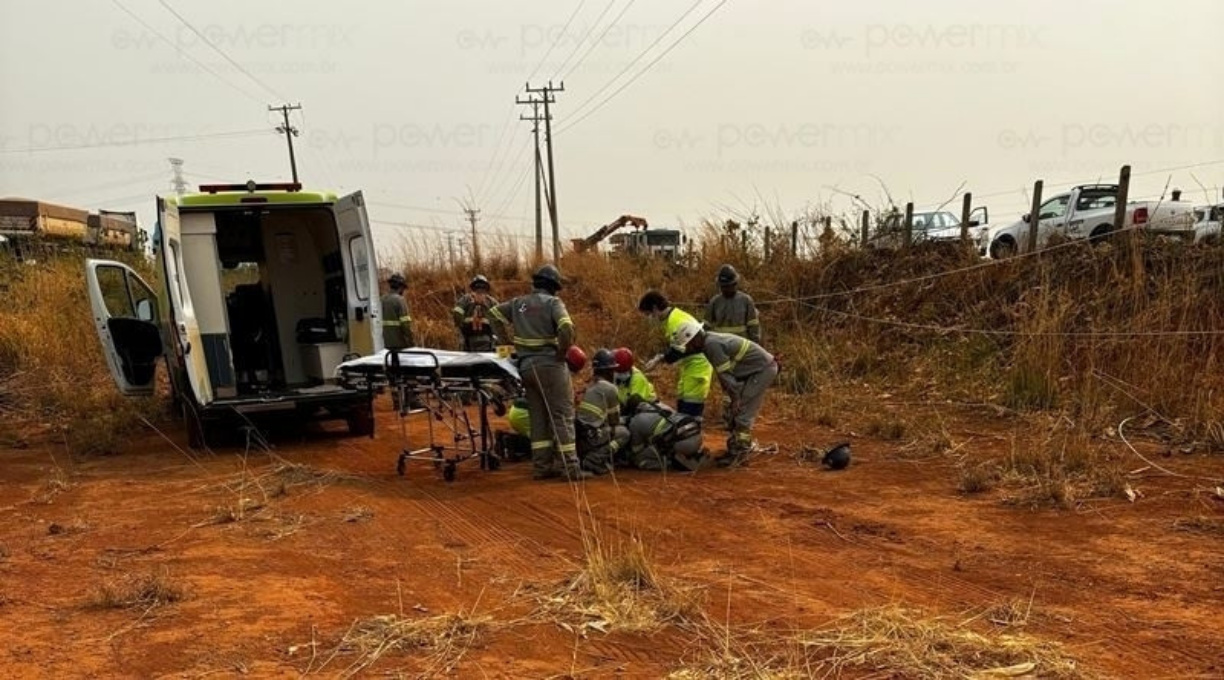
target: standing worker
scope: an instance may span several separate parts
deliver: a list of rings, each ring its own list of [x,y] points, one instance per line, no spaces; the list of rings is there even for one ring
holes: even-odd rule
[[[740,278],[738,273],[732,265],[724,264],[719,269],[716,280],[720,292],[709,300],[704,321],[712,332],[736,335],[761,344],[761,329],[758,312],[752,297],[738,289]]]
[[[476,275],[469,284],[469,292],[460,297],[452,311],[452,315],[459,331],[462,351],[473,352],[494,352],[497,343],[492,326],[487,317],[488,311],[499,303],[491,295],[491,286],[488,279],[483,275]]]
[[[401,273],[393,273],[388,279],[389,292],[381,298],[382,325],[384,345],[388,350],[406,349],[414,346],[412,323],[409,306],[404,296],[407,286],[405,278]]]
[[[649,372],[660,360],[670,363],[677,363],[679,368],[677,391],[677,411],[698,419],[702,417],[713,371],[710,362],[699,352],[687,355],[671,346],[673,337],[679,327],[686,322],[697,323],[693,316],[673,306],[663,294],[656,290],[650,290],[639,301],[638,309],[650,319],[661,324],[664,340],[669,349],[663,354],[653,358],[644,366]]]
[[[715,279],[720,292],[709,300],[705,316],[706,327],[711,331],[739,336],[761,344],[761,328],[758,314],[753,298],[749,295],[739,290],[740,276],[731,264],[723,264],[719,270]],[[725,394],[722,401],[723,424],[729,432],[733,427],[730,414],[730,398]]]
[[[705,331],[696,321],[681,324],[674,333],[672,344],[677,350],[687,352],[701,352],[713,365],[722,387],[731,398],[732,431],[728,439],[726,464],[734,464],[742,461],[753,449],[752,427],[763,403],[766,391],[778,375],[779,367],[775,357],[755,342],[732,335]]]
[[[382,329],[384,345],[388,351],[393,352],[415,346],[410,309],[404,295],[407,286],[405,277],[401,273],[395,272],[387,280],[389,290],[381,299]],[[392,393],[393,408],[397,411],[402,411],[401,398],[401,388],[393,388]],[[409,398],[409,408],[418,408],[422,405],[414,392]]]
[[[530,418],[533,479],[546,479],[564,476],[572,481],[589,478],[591,474],[580,468],[575,442],[573,393],[570,373],[564,360],[575,339],[575,330],[564,304],[556,295],[562,288],[561,274],[553,264],[545,264],[532,275],[532,292],[492,307],[489,312],[498,337],[512,337],[517,357],[517,365],[524,386]],[[557,465],[557,453],[560,457],[560,470]]]
[[[598,475],[610,472],[619,453],[630,441],[630,432],[621,422],[620,404],[617,389],[613,382],[616,369],[616,361],[611,350],[601,348],[595,352],[591,362],[593,374],[592,380],[583,393],[577,416],[578,451],[583,469]]]

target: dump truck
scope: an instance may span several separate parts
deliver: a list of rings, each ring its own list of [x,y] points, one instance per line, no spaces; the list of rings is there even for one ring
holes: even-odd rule
[[[84,210],[31,199],[8,198],[0,200],[0,235],[15,241],[34,239],[64,242],[74,242],[89,245],[123,249],[135,249],[139,242],[137,235],[139,231],[134,213],[114,213],[103,211],[96,214]]]

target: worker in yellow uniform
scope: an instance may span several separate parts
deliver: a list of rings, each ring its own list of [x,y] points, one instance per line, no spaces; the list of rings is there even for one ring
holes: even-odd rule
[[[677,389],[677,412],[700,419],[703,415],[713,373],[712,365],[701,352],[685,353],[672,346],[672,339],[677,329],[686,322],[698,323],[693,316],[677,308],[660,291],[652,290],[644,294],[638,304],[639,311],[661,326],[661,332],[668,348],[664,354],[652,358],[645,366],[647,372],[661,361],[677,364],[679,369]]]
[[[636,412],[636,405],[644,402],[652,404],[657,403],[658,399],[654,386],[642,370],[636,367],[633,353],[628,347],[622,347],[614,350],[613,355],[616,365],[613,383],[617,386],[619,402],[624,412],[628,414]],[[630,407],[630,400],[634,402]]]

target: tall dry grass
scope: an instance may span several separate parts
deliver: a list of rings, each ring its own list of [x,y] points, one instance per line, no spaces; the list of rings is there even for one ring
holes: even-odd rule
[[[82,253],[73,250],[49,253],[32,263],[16,261],[7,251],[0,250],[0,395],[0,433],[10,444],[45,435],[65,442],[72,453],[107,453],[115,451],[125,435],[137,425],[142,414],[155,414],[160,408],[154,399],[127,399],[117,393],[106,366],[92,319],[86,287]],[[133,259],[131,264],[148,269],[144,262]]]

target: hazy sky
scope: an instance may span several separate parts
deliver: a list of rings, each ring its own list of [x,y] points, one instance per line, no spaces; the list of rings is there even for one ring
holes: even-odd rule
[[[554,110],[559,208],[563,236],[581,235],[625,212],[646,216],[653,226],[693,225],[704,217],[781,208],[788,216],[825,201],[838,210],[853,208],[846,191],[882,204],[881,181],[899,203],[913,199],[920,208],[942,203],[963,183],[991,207],[992,221],[1012,220],[1027,207],[1023,188],[1040,176],[1055,189],[1077,181],[1113,180],[1121,163],[1134,165],[1136,196],[1157,195],[1169,180],[1197,200],[1207,200],[1195,177],[1217,198],[1224,179],[1224,4],[1214,0],[1168,0],[1159,4],[1074,0],[1009,3],[959,0],[826,2],[815,0],[567,0],[563,2],[390,2],[115,0],[0,0],[0,194],[34,197],[90,208],[137,210],[151,224],[154,193],[169,192],[169,156],[182,157],[189,182],[287,179],[288,156],[267,104],[301,103],[298,167],[307,186],[367,193],[378,239],[428,238],[461,225],[457,199],[473,195],[488,229],[523,235],[533,233],[528,125],[513,102],[530,75],[533,85],[565,79]],[[623,90],[603,102],[708,14],[708,19]],[[223,56],[178,20],[166,4],[207,37]],[[436,231],[390,226],[387,222],[423,225]]]

